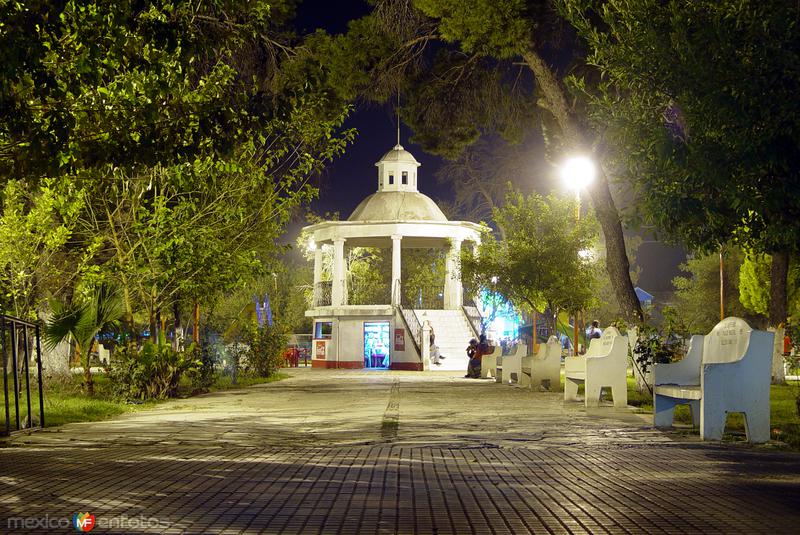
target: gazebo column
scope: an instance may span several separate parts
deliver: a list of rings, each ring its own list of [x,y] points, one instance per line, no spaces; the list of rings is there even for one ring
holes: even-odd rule
[[[345,287],[346,274],[345,274],[344,251],[345,238],[336,238],[333,240],[334,246],[333,271],[332,281],[331,300],[331,306],[340,306],[344,304],[346,300]]]
[[[458,268],[458,260],[460,255],[462,240],[458,239],[452,239],[450,248],[446,258],[446,269],[444,295],[444,309],[459,309],[463,302],[461,276],[460,271]]]
[[[322,277],[323,265],[323,253],[321,245],[319,243],[315,243],[314,258],[313,285],[313,306],[317,306],[321,297],[321,290],[320,285]]]
[[[392,306],[396,306],[400,305],[401,299],[401,247],[402,235],[392,235],[392,271],[391,294],[391,302]]]

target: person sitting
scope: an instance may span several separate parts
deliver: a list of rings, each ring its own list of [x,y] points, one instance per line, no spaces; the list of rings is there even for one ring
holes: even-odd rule
[[[478,349],[478,340],[472,337],[466,350],[468,361],[468,366],[465,378],[473,378],[480,377],[480,360],[474,359]],[[477,365],[477,373],[475,368]]]
[[[432,343],[430,349],[430,354],[431,362],[435,365],[441,365],[440,360],[444,358],[440,353],[440,350],[438,346]]]
[[[488,343],[485,334],[481,334],[478,342],[474,338],[470,341],[470,345],[467,349],[468,358],[470,358],[466,377],[475,378],[480,378],[481,374],[481,364],[482,356],[492,353],[493,349]],[[473,348],[472,355],[470,355],[470,348]]]
[[[602,337],[602,331],[599,327],[599,320],[593,320],[590,327],[586,332],[586,337],[589,342],[592,339],[598,339]]]

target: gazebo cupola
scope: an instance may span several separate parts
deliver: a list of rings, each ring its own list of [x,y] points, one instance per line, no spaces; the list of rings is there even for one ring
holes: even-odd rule
[[[398,143],[375,164],[378,168],[378,191],[410,191],[414,192],[418,191],[417,186],[417,168],[421,165],[414,157],[411,153],[407,151]]]

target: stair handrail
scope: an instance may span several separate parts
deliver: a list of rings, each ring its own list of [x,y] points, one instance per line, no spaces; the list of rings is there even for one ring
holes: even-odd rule
[[[475,336],[479,337],[483,328],[483,319],[478,309],[474,306],[462,305],[461,309],[466,318],[469,325]]]
[[[422,353],[421,349],[422,345],[422,328],[414,310],[410,309],[406,309],[400,304],[398,304],[398,308],[405,327],[411,335],[411,340],[421,360],[422,358]]]

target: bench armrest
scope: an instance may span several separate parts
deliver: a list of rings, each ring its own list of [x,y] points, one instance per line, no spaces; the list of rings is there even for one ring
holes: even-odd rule
[[[655,364],[653,371],[653,381],[655,386],[664,384],[685,385],[699,385],[701,369],[704,335],[693,335],[686,356],[681,360],[677,362],[665,364]]]

